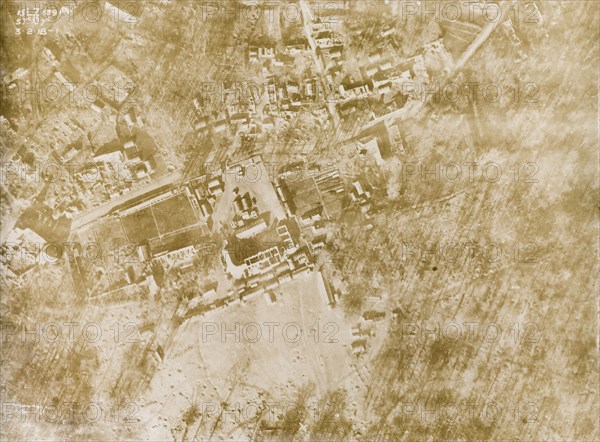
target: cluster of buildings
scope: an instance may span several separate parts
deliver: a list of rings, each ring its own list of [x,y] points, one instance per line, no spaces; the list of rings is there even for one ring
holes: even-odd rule
[[[233,278],[237,292],[241,299],[266,293],[293,279],[309,273],[314,267],[312,254],[302,237],[302,233],[295,219],[288,216],[283,207],[269,176],[265,174],[262,181],[264,189],[247,182],[245,186],[238,185],[233,190],[234,195],[231,221],[232,233],[223,244],[222,259],[226,272]],[[256,156],[248,161],[254,165],[262,165],[262,160]],[[232,169],[236,169],[241,165],[233,165]]]
[[[342,116],[347,117],[363,107],[360,102],[371,97],[382,104],[376,109],[377,117],[403,108],[410,99],[418,99],[417,94],[430,80],[426,64],[426,57],[433,56],[443,60],[442,64],[451,64],[451,58],[444,47],[443,39],[439,38],[428,43],[417,53],[407,59],[398,55],[400,47],[396,37],[396,29],[392,26],[384,26],[371,36],[377,44],[378,50],[367,51],[365,55],[349,61],[343,37],[340,33],[338,25],[317,18],[310,23],[309,30],[316,49],[316,56],[323,69],[323,81],[332,86],[329,94],[336,103],[336,109]],[[349,73],[348,66],[357,68]]]
[[[56,43],[48,39],[37,58],[35,78],[30,69],[22,67],[3,77],[3,82],[9,94],[16,94],[21,102],[20,104],[24,104],[26,98],[32,90],[39,95],[35,98],[41,103],[46,102],[46,104],[54,102],[60,98],[67,97],[72,89],[72,85],[79,83],[81,79],[81,75],[68,58],[64,57],[61,49]],[[35,79],[34,83],[30,80]]]
[[[14,230],[9,234],[22,252],[28,250],[27,244],[35,244],[31,254],[33,264],[49,261],[42,259],[49,247],[43,245],[63,243],[69,238],[71,221],[80,211],[123,195],[140,183],[149,181],[157,166],[155,158],[157,147],[153,139],[143,128],[144,123],[137,108],[130,98],[136,84],[121,70],[113,65],[105,66],[88,84],[67,57],[64,49],[52,39],[47,39],[37,56],[35,72],[22,67],[3,78],[4,86],[19,102],[19,108],[26,114],[33,109],[48,115],[41,120],[38,131],[26,140],[14,157],[15,164],[23,164],[27,169],[26,174],[16,181],[20,184],[32,182],[30,192],[38,196],[37,201],[19,217]],[[36,252],[41,246],[42,253]]]
[[[375,324],[385,318],[385,312],[374,310],[369,310],[362,313],[359,322],[352,327],[352,338],[351,347],[354,355],[359,356],[366,352],[369,338],[375,336]]]
[[[211,238],[211,230],[217,210],[223,213],[223,206],[217,209],[215,205],[226,204],[228,227],[224,232],[226,237],[220,251],[222,265],[232,284],[228,292],[192,308],[195,314],[243,301],[252,297],[264,295],[268,302],[275,302],[274,290],[289,281],[308,275],[314,271],[317,253],[327,244],[328,234],[327,221],[340,215],[347,194],[344,182],[333,167],[309,172],[308,176],[298,179],[298,174],[286,169],[272,183],[267,175],[261,184],[238,181],[228,182],[231,177],[239,178],[236,170],[243,166],[237,163],[210,177],[197,178],[178,188],[170,188],[145,197],[125,207],[118,208],[114,213],[120,220],[130,242],[139,244],[138,251],[143,261],[160,263],[163,268],[188,266],[197,254],[203,242]],[[246,161],[255,165],[262,165],[262,159],[254,157]],[[335,304],[334,295],[328,290],[328,304]],[[261,185],[270,186],[270,192],[261,189]]]
[[[113,214],[120,219],[129,243],[138,245],[138,252],[142,260],[160,262],[163,268],[180,267],[189,266],[196,255],[199,242],[209,237],[212,224],[211,216],[218,198],[223,194],[224,184],[221,175],[192,180],[180,186],[169,186],[123,207],[118,207]]]
[[[33,139],[19,151],[17,156],[25,163],[30,151],[35,152],[35,161],[39,163],[53,163],[55,168],[64,168],[70,176],[75,188],[61,193],[77,198],[82,209],[85,205],[95,205],[124,195],[139,183],[148,182],[157,169],[157,145],[145,129],[143,119],[135,101],[131,97],[135,88],[134,82],[121,70],[112,64],[108,66],[90,83],[82,84],[80,74],[62,54],[61,48],[49,40],[40,55],[40,78],[44,78],[40,85],[29,84],[30,76],[27,70],[20,69],[5,78],[9,89],[28,91],[25,96],[40,101],[41,108],[61,102],[70,104],[53,114],[44,122],[47,139],[43,142]],[[72,204],[70,216],[75,216],[79,209],[77,204]]]
[[[340,215],[346,193],[343,180],[333,168],[310,173],[308,177],[297,180],[291,179],[290,171],[285,171],[273,182],[265,172],[262,182],[250,182],[239,176],[239,172],[250,165],[261,166],[263,161],[256,156],[248,160],[207,176],[193,179],[178,186],[170,185],[144,195],[114,209],[111,213],[111,219],[118,220],[128,243],[136,249],[126,254],[136,257],[133,261],[119,267],[123,277],[115,278],[120,282],[109,289],[113,291],[128,286],[143,285],[157,289],[158,275],[154,275],[158,268],[166,271],[171,268],[184,269],[191,266],[203,245],[211,241],[216,215],[226,237],[220,249],[221,263],[232,284],[227,292],[192,309],[196,312],[222,307],[255,296],[263,295],[272,302],[275,298],[272,290],[294,279],[308,275],[314,270],[316,255],[326,244],[328,232],[326,221]],[[91,283],[85,261],[73,266],[74,278],[83,293],[91,294]],[[336,302],[331,294],[328,304]]]
[[[66,241],[70,232],[71,220],[64,216],[56,217],[51,208],[44,204],[35,203],[32,207],[27,208],[17,222],[15,226],[7,235],[5,240],[0,245],[0,261],[2,265],[4,274],[14,278],[20,277],[38,264],[55,263],[60,260],[72,258],[77,252],[73,250],[65,250],[65,247],[73,246]]]
[[[231,134],[242,137],[255,137],[262,133],[272,132],[276,128],[280,121],[289,121],[295,118],[301,110],[313,106],[322,96],[317,78],[308,78],[302,81],[280,80],[272,74],[263,84],[251,83],[220,82],[210,94],[219,95],[219,111],[210,111],[207,96],[194,99],[194,105],[198,115],[194,124],[195,131],[201,136],[205,136],[212,132],[214,135]]]
[[[372,192],[373,190],[369,183],[363,179],[359,179],[354,181],[352,185],[352,189],[350,194],[353,202],[360,210],[364,214],[368,217],[372,207]]]
[[[407,58],[401,58],[395,55],[386,55],[382,50],[377,50],[367,53],[366,57],[359,62],[361,75],[364,80],[355,82],[340,86],[340,92],[345,101],[341,103],[346,113],[354,111],[352,102],[369,96],[377,98],[383,105],[383,113],[395,111],[404,107],[409,100],[418,98],[418,93],[430,81],[425,59],[428,53],[439,53],[447,56],[442,39],[440,39],[425,45],[421,52]]]
[[[302,226],[313,226],[320,221],[337,218],[343,210],[345,194],[345,185],[338,168],[332,164],[307,169],[303,163],[284,170],[281,174],[275,187],[288,216],[295,217]]]
[[[148,182],[156,167],[156,161],[154,157],[156,150],[156,145],[150,137],[146,136],[140,131],[123,143],[119,142],[108,143],[96,151],[90,161],[82,168],[75,173],[74,177],[83,190],[93,194],[96,189],[100,189],[107,199],[114,199],[127,193],[139,182]]]
[[[250,44],[246,51],[248,67],[256,66],[260,68],[265,81],[240,83],[226,82],[211,84],[201,96],[193,99],[197,114],[195,129],[200,134],[230,132],[237,137],[254,139],[261,133],[271,132],[280,122],[291,121],[304,109],[309,109],[321,126],[326,123],[327,111],[347,116],[362,108],[361,101],[372,97],[384,105],[376,111],[382,115],[398,110],[418,94],[429,79],[425,58],[429,54],[438,54],[443,58],[448,56],[441,38],[425,45],[420,52],[411,57],[401,58],[392,51],[376,50],[366,53],[363,59],[347,60],[346,47],[339,20],[334,22],[317,16],[304,26],[304,34],[293,38],[278,46],[267,43]],[[315,76],[300,79],[292,72],[298,57],[314,57],[317,63]],[[394,43],[395,28],[381,29],[378,38],[388,45]],[[348,64],[357,66],[352,75],[348,74]],[[323,112],[317,114],[314,108],[320,108]],[[212,96],[217,97],[216,109]]]
[[[224,190],[224,184],[220,175],[203,177],[191,180],[181,185],[167,185],[114,208],[109,219],[117,221],[125,237],[126,250],[109,252],[113,258],[91,263],[80,263],[72,270],[82,292],[97,296],[97,289],[100,284],[89,281],[90,265],[103,275],[112,274],[109,279],[113,281],[99,290],[115,291],[145,285],[153,295],[159,292],[160,275],[172,268],[185,269],[191,267],[202,245],[210,238],[211,218],[216,203]],[[103,268],[97,268],[100,262]],[[96,290],[91,290],[95,284]]]
[[[249,45],[247,53],[247,62],[250,64],[256,64],[267,72],[276,68],[290,67],[294,66],[295,56],[303,54],[309,50],[308,43],[304,40],[300,39],[285,47],[283,52],[278,50],[275,46],[267,45]]]
[[[77,124],[87,132],[92,152],[91,158],[73,175],[88,200],[93,200],[98,193],[106,199],[110,200],[122,196],[134,188],[136,184],[149,182],[159,166],[156,154],[158,150],[156,143],[146,130],[137,103],[128,101],[129,94],[136,88],[134,84],[120,69],[110,65],[95,82],[102,92],[90,106],[93,112],[80,112],[77,118]],[[70,157],[69,152],[65,154]]]

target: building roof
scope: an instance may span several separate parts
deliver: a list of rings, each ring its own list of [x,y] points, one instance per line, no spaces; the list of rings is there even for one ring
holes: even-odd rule
[[[243,226],[236,231],[236,236],[240,239],[244,239],[249,238],[263,231],[267,228],[267,224],[263,218],[259,218],[254,221]]]
[[[23,229],[29,229],[34,232],[48,242],[61,242],[66,241],[70,234],[71,220],[63,216],[56,219],[52,216],[54,211],[48,206],[44,204],[37,204],[26,209],[16,223],[16,227]]]
[[[122,223],[129,240],[134,243],[141,243],[147,240],[163,236],[167,236],[177,231],[189,228],[200,223],[198,217],[193,207],[189,197],[186,192],[182,192],[161,198],[161,194],[156,196],[156,201],[148,203],[144,200],[139,203],[141,209],[136,211],[131,212],[121,218]],[[129,208],[135,210],[135,206]],[[146,203],[146,207],[142,206]]]

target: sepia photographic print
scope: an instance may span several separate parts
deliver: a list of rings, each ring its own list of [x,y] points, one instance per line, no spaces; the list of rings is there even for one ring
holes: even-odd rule
[[[600,211],[599,89],[600,77],[600,1],[593,0],[0,0],[0,441],[137,442],[275,442],[600,441],[599,295]]]

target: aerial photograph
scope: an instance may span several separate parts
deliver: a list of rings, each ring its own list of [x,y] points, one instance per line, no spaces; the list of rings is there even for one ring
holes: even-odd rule
[[[600,442],[600,0],[0,0],[0,441],[89,442],[397,442],[478,441],[521,442]]]

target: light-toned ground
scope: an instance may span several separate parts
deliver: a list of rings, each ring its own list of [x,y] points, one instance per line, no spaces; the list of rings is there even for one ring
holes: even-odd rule
[[[272,409],[279,412],[288,404],[293,402],[297,389],[308,384],[315,384],[319,397],[328,390],[342,387],[351,390],[359,380],[353,371],[356,360],[350,349],[351,334],[350,325],[339,312],[327,308],[320,293],[319,273],[313,273],[305,278],[292,281],[277,290],[278,303],[269,306],[261,295],[246,303],[191,319],[181,325],[166,356],[150,385],[148,392],[140,400],[139,418],[150,430],[147,440],[159,440],[168,437],[170,429],[181,424],[183,413],[195,402],[204,405],[211,415],[211,425],[205,422],[199,432],[207,437],[217,414],[209,407],[226,402],[231,405],[239,404],[245,407],[241,415],[247,418],[256,416],[253,408],[247,403],[260,404],[259,393],[272,404]],[[227,434],[241,422],[238,415],[224,419],[218,434]],[[253,428],[252,418],[249,422],[249,428]]]

